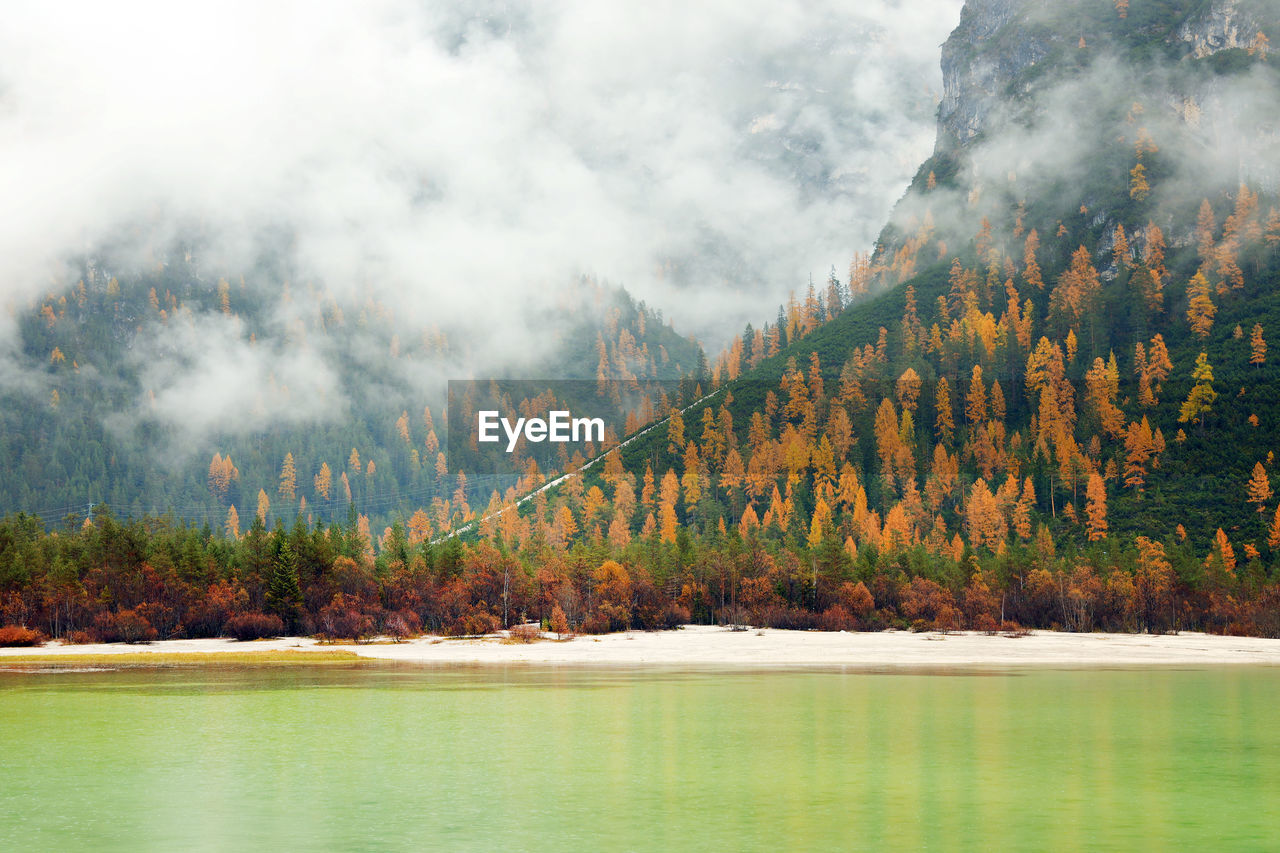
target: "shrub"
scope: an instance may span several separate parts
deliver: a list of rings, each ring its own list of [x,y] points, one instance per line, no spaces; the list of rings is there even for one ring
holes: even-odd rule
[[[473,610],[462,621],[462,627],[464,635],[476,636],[494,633],[501,629],[501,622],[496,615],[483,610]]]
[[[98,637],[90,631],[77,629],[69,632],[62,637],[63,644],[91,644],[99,642]]]
[[[501,629],[501,620],[495,615],[482,608],[477,607],[468,611],[445,626],[443,631],[446,635],[455,636],[480,636],[496,632]]]
[[[407,610],[392,612],[384,618],[383,632],[398,641],[409,637],[416,633],[419,620],[415,612]]]
[[[852,614],[842,605],[835,605],[823,612],[820,618],[820,627],[825,631],[856,631],[858,627],[858,622]]]
[[[363,613],[353,605],[352,601],[338,592],[329,605],[320,611],[318,618],[321,636],[329,640],[350,639],[358,642],[372,636],[375,630],[374,620]]]
[[[991,635],[998,633],[999,626],[995,619],[988,613],[979,613],[973,621],[973,626],[975,630]]]
[[[15,625],[0,627],[0,646],[7,647],[28,647],[41,645],[49,639],[42,631]]]
[[[127,609],[111,614],[102,614],[96,621],[97,632],[105,642],[121,642],[131,644],[146,642],[157,639],[158,633],[145,616],[135,609]]]
[[[520,643],[524,644],[536,642],[542,638],[540,630],[536,626],[525,624],[512,627],[508,632],[507,641],[514,643]]]
[[[810,611],[778,605],[767,606],[763,611],[753,615],[753,623],[766,627],[779,629],[802,630],[810,630],[820,627],[820,617]]]
[[[582,632],[588,634],[602,634],[628,630],[630,626],[630,614],[623,606],[604,603],[599,606],[595,613],[584,620],[581,627]]]
[[[246,641],[279,636],[284,633],[284,625],[281,619],[274,614],[252,613],[248,613],[235,616],[228,620],[224,627],[225,632],[238,641]]]

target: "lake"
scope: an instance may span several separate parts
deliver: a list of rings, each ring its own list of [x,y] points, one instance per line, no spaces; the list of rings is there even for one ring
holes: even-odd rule
[[[0,672],[0,849],[560,850],[995,849],[1280,849],[1280,670],[1262,667],[1201,670],[988,670],[927,674],[902,672],[411,666],[390,664],[334,664],[318,666],[211,666],[59,673]]]

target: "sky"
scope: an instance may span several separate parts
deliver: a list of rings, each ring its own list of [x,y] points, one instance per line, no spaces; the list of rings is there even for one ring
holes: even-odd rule
[[[406,325],[442,320],[470,327],[513,356],[529,345],[525,309],[581,273],[621,284],[714,349],[748,322],[769,319],[790,290],[846,269],[854,252],[867,249],[918,164],[931,150],[940,80],[937,49],[959,17],[959,1],[615,3],[584,1],[383,3],[237,3],[11,4],[0,32],[0,181],[6,200],[0,223],[0,295],[16,306],[46,293],[61,261],[104,244],[152,248],[197,229],[206,268],[233,273],[284,233],[299,272],[356,305],[369,293],[395,302]]]

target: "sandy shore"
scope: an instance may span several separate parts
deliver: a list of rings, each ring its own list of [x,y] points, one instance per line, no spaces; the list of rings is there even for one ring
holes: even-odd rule
[[[480,664],[764,666],[940,667],[965,666],[1131,666],[1247,664],[1280,665],[1280,640],[1218,636],[1190,633],[1162,636],[1119,634],[1073,634],[1039,631],[1020,637],[963,632],[952,634],[892,632],[868,633],[832,633],[758,629],[734,632],[721,627],[687,626],[677,631],[628,633],[521,644],[504,642],[499,638],[471,639],[422,638],[396,644],[322,645],[310,638],[289,638],[243,643],[220,639],[174,640],[134,646],[119,644],[67,645],[51,643],[39,648],[0,648],[0,665],[6,657],[116,654],[201,653],[301,650],[348,650],[361,656],[395,661],[440,664]]]

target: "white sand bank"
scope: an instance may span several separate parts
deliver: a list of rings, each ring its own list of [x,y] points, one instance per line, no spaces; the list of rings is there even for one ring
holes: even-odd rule
[[[1280,665],[1280,640],[1218,636],[1190,633],[1160,636],[1120,634],[1074,634],[1039,631],[1017,638],[968,632],[950,634],[891,632],[869,633],[833,633],[772,630],[731,631],[723,627],[688,626],[676,631],[585,636],[562,642],[505,643],[499,638],[471,639],[423,638],[396,644],[322,645],[309,638],[289,638],[243,643],[220,639],[174,640],[141,645],[103,644],[0,649],[0,664],[8,656],[139,653],[207,653],[302,649],[346,649],[367,657],[398,661],[447,664],[533,664],[754,666],[950,667],[955,666],[1130,666],[1247,664]]]

